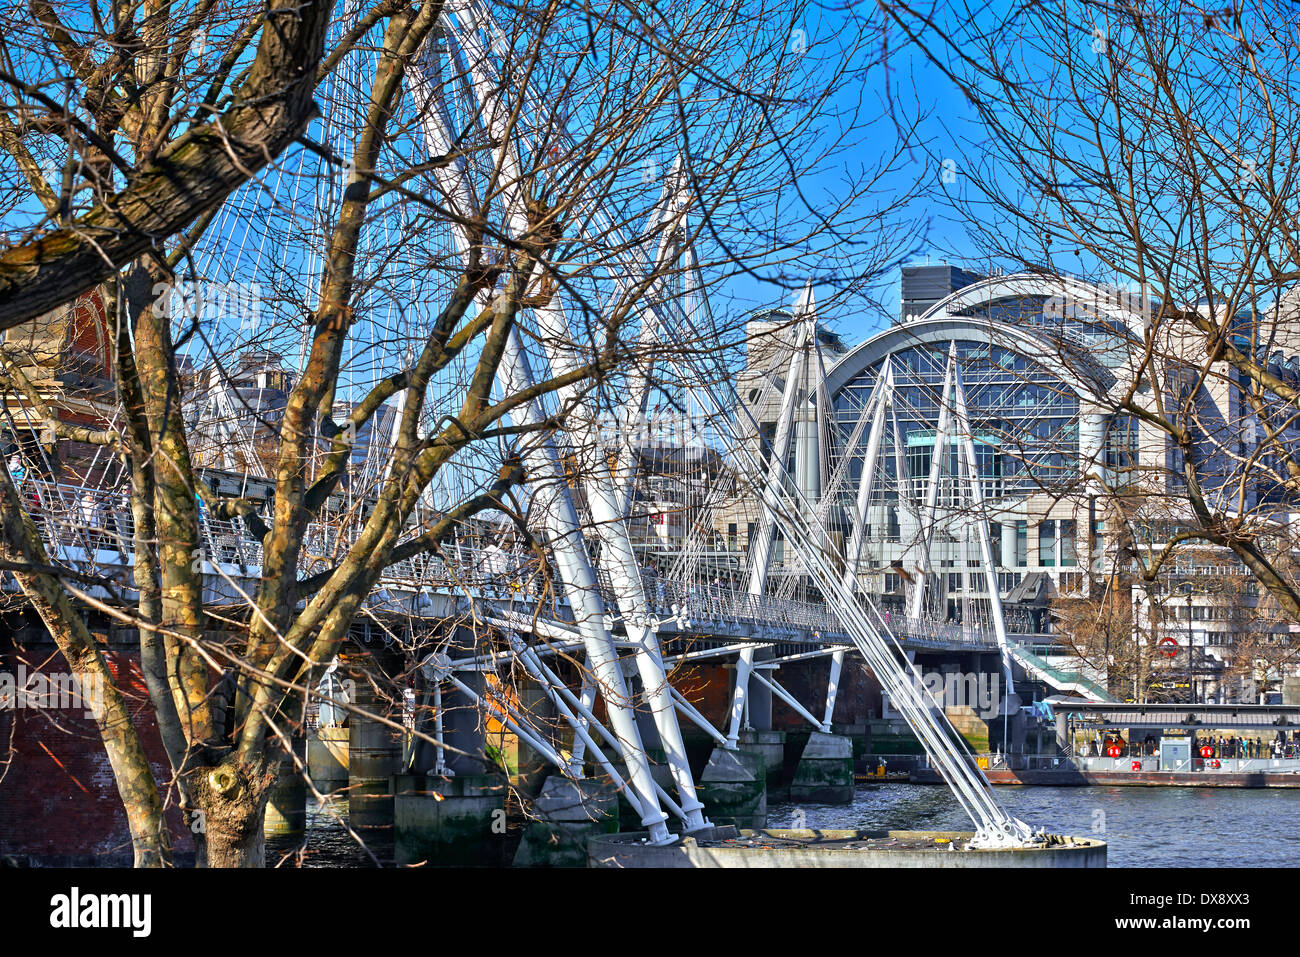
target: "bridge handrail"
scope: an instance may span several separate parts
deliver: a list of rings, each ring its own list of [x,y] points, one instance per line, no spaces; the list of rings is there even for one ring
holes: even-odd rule
[[[719,581],[668,579],[649,569],[643,569],[643,580],[651,609],[662,618],[678,617],[707,622],[744,622],[827,635],[847,634],[836,613],[822,604],[764,594],[756,596]],[[47,541],[90,551],[104,546],[127,556],[135,532],[129,498],[122,492],[53,482],[28,474],[17,484],[31,515]],[[385,571],[384,582],[417,587],[489,589],[497,591],[529,591],[537,560],[529,554],[451,542],[436,552],[422,553],[399,561]],[[240,518],[217,518],[199,501],[201,558],[246,569],[262,567],[262,544]],[[981,626],[885,614],[882,623],[900,639],[988,647],[997,645],[992,630]],[[324,523],[310,523],[306,529],[302,551],[306,573],[321,570],[356,541],[356,534]],[[607,575],[600,572],[597,585],[608,606],[617,608],[617,592]]]

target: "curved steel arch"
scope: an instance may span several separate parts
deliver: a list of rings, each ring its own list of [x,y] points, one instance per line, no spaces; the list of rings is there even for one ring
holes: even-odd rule
[[[944,343],[971,338],[1012,349],[1032,360],[1073,389],[1080,398],[1102,402],[1118,381],[1109,370],[1080,356],[1079,362],[1092,368],[1074,368],[1039,337],[1033,336],[1029,331],[1002,323],[971,317],[951,317],[944,315],[894,326],[872,337],[850,350],[826,374],[826,390],[833,397],[857,377],[888,356],[908,347]]]
[[[919,317],[917,321],[950,316],[958,316],[969,310],[1009,300],[1035,296],[1061,296],[1082,302],[1107,303],[1107,314],[1114,318],[1122,319],[1127,329],[1134,331],[1142,329],[1142,317],[1124,306],[1119,296],[1131,297],[1114,287],[1107,287],[1070,276],[1050,276],[1023,272],[990,277],[965,286],[941,300]]]

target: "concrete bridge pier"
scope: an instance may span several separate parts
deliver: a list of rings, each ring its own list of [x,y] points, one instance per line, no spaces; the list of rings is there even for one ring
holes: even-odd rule
[[[616,795],[607,783],[592,779],[576,780],[553,774],[545,782],[531,809],[537,818],[528,822],[513,861],[515,867],[585,867],[587,863],[587,841],[592,836],[616,833],[619,827],[619,803]]]
[[[773,730],[773,691],[751,674],[745,699],[746,722],[738,736],[739,749],[759,756],[764,762],[765,784],[768,803],[789,799],[784,757],[786,737],[785,731]],[[775,656],[772,648],[761,648],[755,655],[754,670],[764,669],[764,673],[771,673],[773,666],[763,666]]]
[[[442,866],[500,866],[506,863],[504,853],[507,833],[505,808],[506,782],[501,776],[466,774],[443,778],[420,774],[403,774],[394,777],[394,861],[398,866],[426,863]]]
[[[481,775],[489,771],[491,764],[486,755],[486,716],[482,713],[477,699],[449,683],[443,687],[441,698],[443,706],[442,715],[443,737],[446,747],[444,760],[447,768],[455,775]],[[466,685],[475,696],[482,696],[486,689],[486,680],[481,672],[460,671],[454,676]],[[430,767],[419,770],[434,770]]]
[[[348,776],[350,731],[348,727],[321,726],[307,738],[307,761],[309,773],[314,787],[323,794],[327,795],[345,788],[348,783]]]
[[[720,746],[715,747],[698,781],[697,791],[700,799],[704,804],[708,818],[716,826],[733,825],[744,828],[761,828],[766,826],[767,810],[766,768],[763,756],[744,750],[731,750]]]
[[[485,717],[479,704],[486,690],[486,677],[479,671],[457,671],[453,677],[465,686],[464,690],[451,681],[442,684],[435,699],[441,702],[442,739],[445,744],[443,769],[435,766],[437,747],[427,746],[416,750],[417,763],[409,774],[398,774],[393,780],[394,861],[400,865],[426,862],[438,865],[503,864],[506,829],[505,806],[506,780],[503,772],[486,757]]]
[[[301,840],[306,834],[306,802],[307,788],[305,779],[306,737],[298,736],[292,739],[294,757],[286,756],[281,765],[278,777],[270,792],[264,815],[264,837],[290,840]],[[302,769],[295,765],[295,758],[302,765]]]
[[[790,800],[798,802],[836,804],[852,803],[854,792],[853,759],[853,745],[850,737],[814,730],[810,735],[797,765],[789,790]]]
[[[788,800],[789,792],[785,771],[786,732],[767,729],[763,730],[755,729],[742,730],[738,738],[740,750],[755,755],[763,762],[764,781],[768,802],[776,802]]]
[[[373,718],[352,712],[349,718],[348,773],[348,816],[351,827],[368,843],[383,849],[391,845],[393,828],[393,808],[392,777],[399,769],[402,751],[402,737],[400,731]],[[378,695],[368,682],[363,679],[357,681],[354,703],[357,707],[377,716],[391,719],[389,703]]]

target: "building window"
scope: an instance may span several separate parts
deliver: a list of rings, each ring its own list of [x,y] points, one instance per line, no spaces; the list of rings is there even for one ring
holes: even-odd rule
[[[1055,554],[1057,539],[1055,520],[1045,520],[1038,525],[1039,564],[1044,567],[1055,567]]]
[[[928,445],[919,444],[915,438],[922,433],[912,433],[908,435],[907,466],[908,473],[911,478],[911,498],[917,502],[922,500],[928,481],[933,449],[933,438]]]
[[[762,468],[766,471],[770,458],[772,449],[775,443],[776,429],[776,423],[770,423],[761,425],[759,435],[760,455]]]
[[[737,548],[738,542],[738,529],[736,523],[728,523],[727,535],[728,549],[734,552]]]
[[[1077,566],[1076,547],[1076,524],[1074,520],[1060,520],[1061,566]]]
[[[1132,479],[1131,473],[1137,464],[1138,442],[1138,431],[1135,420],[1132,416],[1116,417],[1106,435],[1105,462],[1107,469],[1115,474],[1116,481],[1120,484],[1128,484]]]
[[[1022,520],[1016,522],[1016,567],[1027,567],[1027,522]]]

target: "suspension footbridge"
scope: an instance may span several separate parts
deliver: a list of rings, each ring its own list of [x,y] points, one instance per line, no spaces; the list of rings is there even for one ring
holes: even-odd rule
[[[439,710],[443,695],[456,695],[495,715],[565,779],[581,785],[591,759],[617,784],[652,846],[715,830],[683,742],[683,722],[708,734],[720,762],[737,753],[757,696],[778,696],[818,735],[829,736],[843,668],[866,666],[971,820],[976,849],[1040,845],[1043,833],[1005,811],[939,702],[923,689],[916,654],[986,655],[1004,680],[1003,714],[1016,708],[1013,667],[1044,674],[1004,609],[990,522],[1003,491],[987,484],[988,405],[999,386],[955,344],[927,355],[937,370],[885,360],[855,405],[833,406],[813,290],[808,285],[779,323],[787,346],[747,395],[725,356],[703,349],[670,350],[605,391],[583,392],[578,351],[586,318],[569,289],[525,309],[504,343],[495,394],[524,396],[549,379],[571,382],[515,408],[514,424],[539,430],[505,450],[527,468],[529,550],[500,526],[481,525],[387,567],[358,617],[389,635],[400,624],[429,638],[398,643],[433,706],[427,729],[434,746],[411,755],[406,772],[445,775],[453,737]],[[504,107],[501,55],[512,43],[482,2],[446,3],[440,28],[425,47],[407,108],[441,200],[450,206],[445,232],[425,238],[443,260],[466,267],[481,240],[467,225],[484,199],[473,192],[478,157],[457,149],[469,129],[495,148],[496,202],[516,239],[528,230],[529,204],[518,185],[532,133]],[[640,342],[710,343],[719,328],[693,241],[703,211],[690,186],[689,163],[680,160],[667,172],[641,238],[625,235],[595,200],[575,218],[607,247],[606,280],[623,295],[638,288]],[[105,452],[90,484],[60,483],[37,445],[9,468],[52,561],[78,572],[82,595],[106,605],[132,602],[133,514]],[[295,279],[321,269],[314,244],[265,227],[264,194],[330,209],[349,184],[307,166],[314,154],[303,150],[279,165],[270,182],[237,193],[194,253],[198,269],[208,282],[258,281],[276,301],[311,305],[312,292]],[[206,469],[248,501],[251,486],[270,487],[258,445],[295,370],[266,363],[250,379],[217,348],[222,335],[250,343],[258,330],[218,324],[188,345],[196,374],[186,420],[206,445]],[[451,292],[413,268],[407,290],[372,288],[360,295],[359,343],[344,366],[350,396],[412,360],[399,343],[399,325],[431,323]],[[308,527],[299,574],[303,581],[327,571],[353,544],[395,440],[391,414],[376,416],[354,450],[347,486],[330,498],[334,516]],[[199,554],[206,604],[245,607],[263,577],[263,542],[245,518],[219,518],[201,495]],[[662,401],[689,409],[708,425],[691,452],[657,462],[625,427],[608,438],[597,426],[611,408],[622,423],[642,421]],[[725,659],[734,671],[724,721],[712,723],[673,682],[676,665]],[[350,118],[366,106],[342,70],[326,82],[327,109],[312,129],[324,151],[345,156]],[[481,484],[485,461],[441,472],[410,523],[410,540]],[[485,674],[501,687],[522,673],[570,730],[564,750],[519,702],[488,691]],[[776,680],[775,666],[815,658],[830,659],[828,686],[813,700],[802,700]],[[410,248],[417,229],[380,205],[362,258]],[[717,562],[719,527],[739,498],[752,510],[745,544]],[[433,419],[452,409],[468,360],[455,360],[430,388]],[[899,577],[897,602],[884,607],[865,583]],[[882,562],[878,545],[908,539],[908,563]],[[681,533],[656,538],[655,517],[670,514]],[[495,292],[477,295],[470,310],[486,315]],[[576,687],[560,661],[575,662],[582,678]],[[566,429],[542,428],[564,409]],[[354,80],[373,65],[359,52]]]

